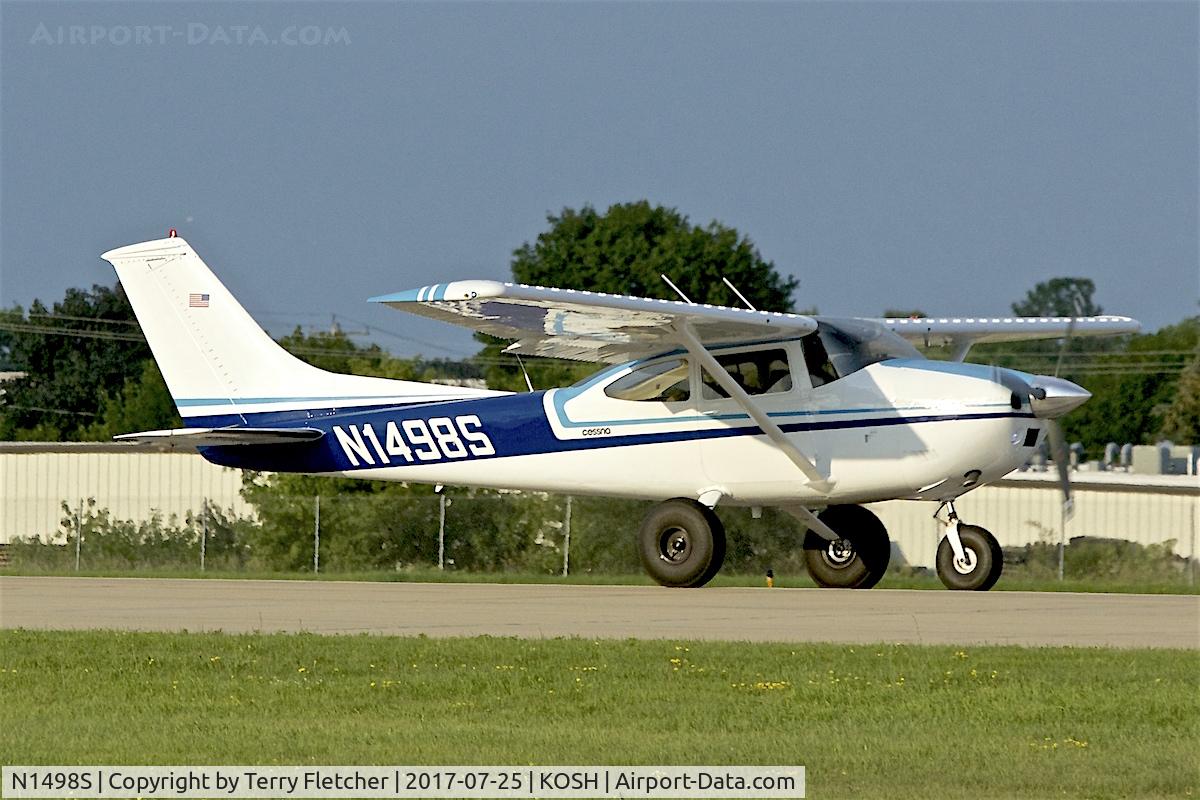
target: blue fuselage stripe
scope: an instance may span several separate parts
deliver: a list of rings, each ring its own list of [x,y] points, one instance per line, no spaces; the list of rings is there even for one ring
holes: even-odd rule
[[[544,411],[544,391],[412,406],[330,409],[323,412],[269,412],[246,415],[252,426],[303,427],[322,429],[327,435],[315,442],[281,445],[207,447],[201,449],[207,459],[223,465],[249,469],[288,472],[334,472],[381,466],[377,463],[353,465],[331,431],[336,424],[345,431],[355,425],[361,430],[369,424],[381,437],[389,422],[478,415],[482,428],[493,444],[496,453],[478,458],[497,458],[745,436],[763,435],[754,424],[702,429],[662,430],[651,433],[562,440],[556,437]],[[783,422],[780,427],[788,433],[931,423],[958,420],[1032,418],[1032,413],[1011,410],[958,413],[900,414],[888,417],[848,417],[835,420],[826,415],[801,421]],[[208,427],[243,424],[237,414],[188,418],[189,424]],[[388,466],[409,466],[408,462],[394,458]],[[858,410],[845,410],[845,414],[862,413]]]

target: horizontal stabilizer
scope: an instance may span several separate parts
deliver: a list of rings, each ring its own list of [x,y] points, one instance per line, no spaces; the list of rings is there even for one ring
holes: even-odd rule
[[[185,428],[132,433],[115,436],[114,440],[168,446],[184,446],[188,447],[301,443],[319,439],[325,434],[321,430],[310,428]]]

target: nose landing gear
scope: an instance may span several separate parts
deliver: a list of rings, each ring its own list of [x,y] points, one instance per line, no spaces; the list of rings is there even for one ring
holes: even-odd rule
[[[998,541],[991,533],[982,527],[963,523],[959,519],[951,501],[947,506],[949,515],[944,523],[946,532],[937,549],[936,565],[938,577],[946,587],[953,590],[986,591],[996,584],[1001,574],[1003,566],[1003,553]]]

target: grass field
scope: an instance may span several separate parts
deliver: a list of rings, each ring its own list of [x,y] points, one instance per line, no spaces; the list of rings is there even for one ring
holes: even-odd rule
[[[114,569],[88,570],[58,569],[52,570],[10,566],[0,570],[1,575],[161,578],[366,581],[399,582],[448,582],[595,585],[654,585],[645,573],[631,574],[578,573],[567,576],[524,572],[472,572],[430,569],[394,571],[328,572],[314,575],[310,572],[283,572],[180,569]],[[1088,580],[1070,580],[1062,581],[1011,576],[1002,578],[992,591],[1041,591],[1163,594],[1200,594],[1200,584],[1190,584],[1182,577],[1176,582],[1119,579],[1100,577]],[[935,575],[912,576],[890,573],[878,584],[879,588],[946,590]],[[711,582],[712,586],[764,586],[765,576],[721,573]],[[807,574],[775,576],[775,586],[782,588],[811,588],[816,586]]]
[[[4,631],[0,633],[0,762],[12,764],[307,764],[804,764],[810,797],[1200,797],[1200,653],[1182,651],[807,645],[626,641],[475,639]]]

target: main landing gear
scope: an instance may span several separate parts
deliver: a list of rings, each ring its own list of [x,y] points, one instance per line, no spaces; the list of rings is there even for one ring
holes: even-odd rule
[[[726,550],[724,527],[712,508],[689,498],[673,498],[652,508],[643,521],[638,536],[639,555],[646,572],[659,584],[670,587],[693,588],[705,585],[716,575],[722,565]],[[808,571],[819,586],[845,588],[871,588],[884,576],[890,559],[890,545],[886,530],[876,515],[860,505],[829,506],[816,518],[839,537],[831,540],[811,530],[807,532],[803,545]]]
[[[990,589],[999,579],[1003,566],[1003,552],[996,538],[983,527],[961,523],[952,502],[947,504],[948,516],[944,524],[946,531],[938,546],[936,560],[937,575],[948,589],[983,591]]]
[[[810,577],[820,587],[865,589],[872,587],[885,575],[890,559],[890,543],[885,527],[876,515],[864,507],[853,505],[829,506],[816,517],[842,538],[831,541],[810,528],[806,533],[803,544],[805,561]]]
[[[643,566],[651,577],[664,587],[693,588],[702,586],[710,581],[722,566],[726,550],[725,530],[720,520],[712,509],[694,500],[686,498],[676,498],[662,502],[651,510],[643,520],[638,537],[638,549]]]

